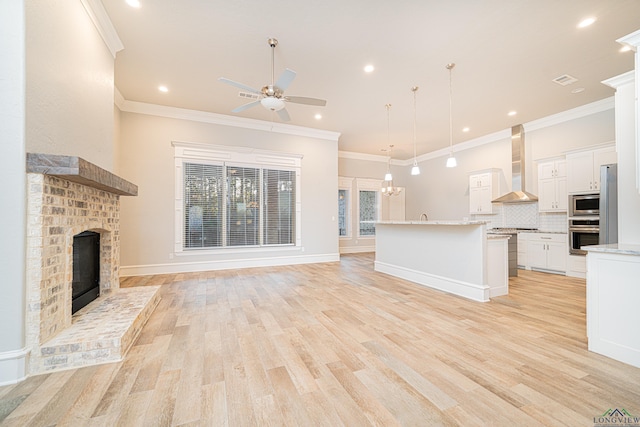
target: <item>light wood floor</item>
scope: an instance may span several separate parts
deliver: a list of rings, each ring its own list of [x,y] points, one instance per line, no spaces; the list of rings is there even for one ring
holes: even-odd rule
[[[344,255],[340,263],[126,278],[122,286],[162,285],[162,301],[123,362],[32,377],[19,384],[0,388],[0,424],[10,426],[68,426],[256,425],[327,426],[394,425],[528,426],[543,425],[593,426],[593,418],[612,408],[624,408],[633,415],[640,415],[640,370],[587,351],[585,331],[585,280],[525,271],[510,282],[510,294],[487,303],[473,302],[374,272],[372,254]]]

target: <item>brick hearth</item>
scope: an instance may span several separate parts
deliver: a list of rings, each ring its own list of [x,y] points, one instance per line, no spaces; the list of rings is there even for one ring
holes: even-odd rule
[[[120,196],[137,196],[136,186],[78,157],[27,154],[28,207],[27,244],[27,311],[26,328],[27,344],[31,350],[29,361],[29,373],[33,374],[119,360],[122,358],[159,301],[158,287],[147,287],[143,289],[119,289],[119,238]],[[73,266],[73,236],[84,231],[93,231],[100,234],[100,297],[72,316],[71,309]]]

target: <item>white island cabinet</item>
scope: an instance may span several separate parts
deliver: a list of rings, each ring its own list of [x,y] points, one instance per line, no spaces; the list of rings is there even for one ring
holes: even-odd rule
[[[486,235],[486,221],[382,221],[376,224],[376,241],[375,270],[430,287],[470,299],[485,302],[490,298],[508,293],[508,252],[507,243],[510,235]]]
[[[588,345],[589,350],[640,368],[640,311],[637,306],[640,299],[640,245],[621,244],[583,246],[587,253],[587,278],[586,282],[587,300],[586,312]]]

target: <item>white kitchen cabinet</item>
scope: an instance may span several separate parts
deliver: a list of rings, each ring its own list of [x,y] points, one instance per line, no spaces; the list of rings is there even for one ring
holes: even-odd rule
[[[524,234],[527,246],[526,253],[526,267],[529,268],[564,274],[566,271],[566,267],[568,250],[567,235],[560,233],[520,233],[519,238]]]
[[[617,156],[615,150],[615,146],[613,145],[596,149],[570,153],[566,155],[567,169],[567,190],[569,194],[599,192],[600,188],[600,166],[607,164],[617,163]]]
[[[538,206],[540,212],[567,212],[568,202],[566,166],[566,161],[557,159],[539,163],[538,166],[538,193],[539,199]]]
[[[501,195],[500,188],[500,179],[499,170],[495,169],[474,173],[469,176],[469,188],[470,214],[493,214],[493,204],[490,202]]]

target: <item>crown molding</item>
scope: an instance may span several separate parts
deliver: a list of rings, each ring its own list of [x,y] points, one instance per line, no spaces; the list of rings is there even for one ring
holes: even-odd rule
[[[118,88],[114,86],[114,103],[121,111],[125,100]]]
[[[342,151],[338,151],[338,157],[340,158],[357,160],[361,160],[379,162],[387,163],[389,159],[388,160],[388,156],[369,154],[354,152]],[[397,160],[391,160],[392,164],[400,164],[401,161]]]
[[[615,89],[619,88],[621,86],[635,82],[635,71],[633,70],[628,72],[608,79],[601,82],[601,83],[606,85]]]
[[[124,47],[101,1],[99,0],[80,0],[86,11],[113,57],[115,58],[117,52],[124,49]]]
[[[638,52],[638,46],[640,46],[640,30],[639,30],[632,33],[616,40],[619,43],[630,47],[634,52]]]
[[[537,130],[580,118],[605,111],[615,109],[615,99],[613,96],[587,104],[533,121],[525,123],[523,125],[527,131]]]
[[[526,131],[532,131],[548,127],[572,120],[598,113],[604,111],[615,109],[615,101],[614,96],[595,102],[529,122],[523,124]],[[474,148],[506,139],[511,138],[511,129],[507,129],[453,145],[453,151],[454,153]],[[417,156],[417,161],[420,162],[448,156],[450,152],[449,146],[432,152]],[[413,165],[413,159],[409,159],[396,163],[405,166]]]
[[[341,133],[337,132],[316,129],[299,126],[231,116],[208,112],[157,105],[128,100],[124,99],[121,106],[118,106],[121,111],[170,118],[214,124],[285,134],[314,138],[332,141],[337,141]]]

